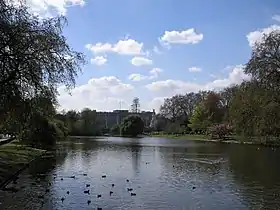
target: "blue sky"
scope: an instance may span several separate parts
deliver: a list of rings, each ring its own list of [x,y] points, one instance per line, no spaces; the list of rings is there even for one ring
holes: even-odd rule
[[[85,53],[88,63],[83,68],[83,72],[77,79],[77,86],[72,92],[72,96],[67,95],[61,87],[59,101],[62,109],[80,109],[84,107],[100,110],[110,110],[119,108],[122,100],[122,108],[127,108],[135,95],[140,98],[142,110],[158,109],[164,98],[177,94],[204,89],[219,89],[249,78],[241,70],[250,57],[252,44],[260,39],[263,33],[267,33],[274,29],[280,29],[280,2],[276,0],[249,0],[245,1],[205,0],[117,0],[27,0],[31,7],[32,11],[42,16],[64,14],[68,19],[68,26],[64,29],[64,33],[70,45],[76,50]]]

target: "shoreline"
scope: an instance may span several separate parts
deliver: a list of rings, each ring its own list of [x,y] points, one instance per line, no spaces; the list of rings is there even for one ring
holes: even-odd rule
[[[5,188],[7,184],[14,180],[16,180],[18,175],[29,166],[32,162],[41,157],[48,152],[45,150],[34,148],[24,145],[18,144],[20,143],[16,140],[12,140],[12,141],[6,144],[1,145],[0,148],[0,189],[1,189]]]
[[[269,142],[271,143],[266,143],[259,141],[240,141],[232,139],[230,140],[229,140],[209,139],[207,136],[201,135],[178,135],[152,134],[153,135],[148,135],[146,136],[153,137],[166,138],[177,139],[186,140],[197,141],[201,141],[214,143],[231,144],[238,144],[242,145],[243,144],[247,145],[251,145],[267,147],[280,147],[280,141],[277,145],[277,143]]]
[[[280,140],[279,143],[276,143],[272,141],[268,143],[267,143],[260,141],[242,141],[236,140],[233,138],[227,139],[229,140],[209,139],[207,136],[203,135],[178,135],[158,134],[150,134],[152,135],[147,134],[146,135],[142,135],[137,137],[132,137],[135,138],[149,137],[162,138],[166,138],[183,140],[198,141],[208,142],[212,143],[231,144],[236,144],[243,145],[241,144],[248,145],[252,145],[266,147],[280,147]],[[71,138],[82,138],[86,139],[86,138],[90,139],[91,138],[96,138],[113,137],[128,138],[132,138],[118,135],[106,135],[104,136],[68,136]]]

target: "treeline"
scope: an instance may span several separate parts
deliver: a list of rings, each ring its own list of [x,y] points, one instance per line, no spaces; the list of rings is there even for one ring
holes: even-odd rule
[[[140,117],[135,115],[141,111],[139,109],[140,105],[140,101],[137,97],[133,99],[131,107],[132,107],[131,111],[131,115],[129,115],[120,122],[120,124],[116,124],[112,127],[106,128],[104,116],[97,116],[96,110],[92,110],[88,108],[84,108],[83,110],[79,112],[74,110],[64,111],[55,115],[56,119],[63,123],[63,126],[67,132],[71,136],[97,136],[106,134],[126,136],[136,136],[142,133],[144,129],[144,122]]]
[[[102,123],[101,119],[97,117],[96,112],[95,110],[92,110],[88,108],[84,108],[82,111],[78,112],[74,110],[71,110],[67,112],[63,111],[63,112],[56,115],[56,118],[60,120],[60,121],[64,123],[64,127],[67,129],[67,133],[72,136],[97,136],[102,134],[108,132],[108,131],[104,129],[104,122]]]
[[[63,122],[56,118],[57,98],[57,87],[63,85],[68,89],[74,86],[77,73],[82,69],[79,67],[85,63],[84,55],[73,50],[67,43],[66,38],[62,35],[62,30],[66,22],[65,18],[61,17],[42,19],[30,13],[24,1],[19,1],[16,6],[7,0],[2,0],[0,3],[0,101],[0,133],[10,134],[15,136],[22,142],[41,147],[50,146],[58,139],[63,138],[68,134]]]
[[[162,131],[166,133],[174,133],[178,134],[187,133],[196,133],[209,134],[220,139],[232,134],[249,139],[259,139],[267,141],[278,139],[280,132],[280,96],[279,92],[280,88],[280,31],[274,31],[269,34],[264,36],[261,41],[256,43],[252,50],[252,54],[250,59],[244,68],[245,73],[251,76],[250,81],[244,81],[239,85],[228,87],[220,91],[201,91],[198,93],[188,93],[184,95],[176,95],[170,98],[165,99],[164,103],[160,108],[160,112],[152,123],[152,127],[157,131]]]

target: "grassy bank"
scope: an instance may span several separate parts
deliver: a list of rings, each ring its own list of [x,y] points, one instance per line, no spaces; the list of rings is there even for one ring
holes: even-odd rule
[[[47,151],[34,148],[19,144],[18,140],[14,140],[11,142],[0,146],[0,188],[7,179],[9,179],[16,173],[21,169],[27,165],[30,161],[39,156],[45,153]]]

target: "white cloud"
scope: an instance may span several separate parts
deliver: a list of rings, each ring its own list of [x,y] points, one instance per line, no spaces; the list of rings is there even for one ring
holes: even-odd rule
[[[200,84],[191,82],[187,82],[180,80],[171,80],[171,79],[163,81],[159,81],[153,82],[147,85],[146,86],[147,89],[156,92],[161,95],[170,96],[175,95],[173,94],[192,92],[196,92],[200,90],[215,90],[219,89],[224,88],[233,84],[238,84],[242,82],[243,80],[247,80],[251,78],[247,75],[245,75],[243,71],[244,67],[241,65],[236,65],[229,74],[227,78],[214,80],[205,84]]]
[[[143,54],[143,43],[140,43],[135,40],[131,39],[126,39],[122,40],[119,40],[116,44],[104,43],[98,43],[93,45],[91,44],[87,44],[85,47],[91,51],[95,54],[106,53],[115,53],[127,55],[138,55]]]
[[[99,66],[106,64],[107,60],[107,58],[103,56],[97,56],[91,59],[91,63]]]
[[[154,46],[153,51],[155,54],[162,54],[162,53],[157,46]]]
[[[163,72],[163,70],[159,68],[154,68],[148,72],[151,74],[149,78],[150,79],[154,79],[158,77],[159,75],[159,73]]]
[[[68,8],[72,6],[84,6],[85,4],[85,0],[26,0],[26,3],[29,8],[30,8],[31,12],[42,17],[49,17],[59,15],[66,15],[67,11]],[[15,0],[10,0],[11,3],[18,5],[19,1]]]
[[[272,18],[272,19],[280,22],[280,15],[274,15]]]
[[[151,109],[155,109],[156,112],[159,112],[160,106],[164,103],[164,99],[168,97],[156,97],[154,98],[149,102],[148,101],[147,107],[149,107]]]
[[[152,79],[158,78],[160,72],[161,73],[163,70],[159,68],[153,68],[153,69],[149,71],[149,75],[145,76],[147,75],[144,75],[136,73],[132,74],[128,76],[128,79],[134,81],[141,81],[147,79],[151,80]]]
[[[165,31],[164,35],[161,37],[160,38],[160,42],[161,42],[168,45],[169,44],[196,44],[200,42],[203,38],[203,34],[199,34],[195,32],[194,28],[192,28],[182,31]]]
[[[136,66],[148,65],[152,65],[153,61],[147,58],[136,56],[131,59],[131,63]]]
[[[255,43],[259,42],[261,41],[264,34],[268,34],[275,30],[280,30],[280,25],[273,25],[269,26],[269,27],[258,30],[251,32],[246,36],[250,46],[253,47]]]
[[[128,79],[134,81],[139,81],[144,80],[148,78],[147,76],[136,73],[130,75],[129,74]]]
[[[61,106],[61,109],[81,109],[85,107],[100,110],[110,110],[119,108],[119,101],[121,100],[125,101],[129,101],[129,94],[135,88],[130,84],[126,84],[120,81],[117,77],[113,76],[109,76],[107,77],[93,78],[89,80],[85,85],[78,86],[72,90],[70,96],[64,89],[64,87],[60,87],[58,91],[59,91],[60,95],[58,98],[58,100]],[[127,96],[128,98],[123,98]]]
[[[199,67],[191,67],[187,70],[189,70],[189,72],[200,72],[203,70]]]

